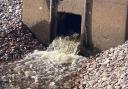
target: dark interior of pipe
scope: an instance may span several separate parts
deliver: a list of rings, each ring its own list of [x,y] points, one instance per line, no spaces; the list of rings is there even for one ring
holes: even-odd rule
[[[72,13],[58,12],[57,23],[57,36],[69,36],[74,34],[75,33],[80,34],[81,30],[81,18],[82,20],[81,15],[72,14]]]

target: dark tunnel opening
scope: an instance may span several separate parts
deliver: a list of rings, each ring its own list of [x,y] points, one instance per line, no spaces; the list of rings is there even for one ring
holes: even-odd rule
[[[72,13],[58,12],[57,23],[57,36],[69,36],[74,34],[75,33],[80,35],[81,29],[81,18],[82,20],[81,15],[73,14]]]

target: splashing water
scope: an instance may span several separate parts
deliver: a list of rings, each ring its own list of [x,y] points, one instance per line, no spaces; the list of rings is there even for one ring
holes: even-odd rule
[[[54,40],[49,46],[46,51],[40,51],[36,50],[32,53],[27,55],[25,59],[29,59],[32,58],[37,59],[46,60],[57,63],[72,63],[78,61],[78,59],[84,58],[82,56],[76,55],[78,44],[79,46],[79,42],[77,38],[79,36],[75,34],[74,35],[65,37],[59,37]]]
[[[75,54],[77,52],[77,48],[79,44],[79,42],[73,38],[73,39],[69,37],[64,37],[66,38],[58,37],[60,38],[56,38],[52,43],[52,45],[51,43],[47,49],[47,51],[59,51],[61,53],[71,54]]]

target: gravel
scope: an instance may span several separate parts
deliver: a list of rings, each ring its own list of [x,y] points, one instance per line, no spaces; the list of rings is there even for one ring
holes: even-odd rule
[[[7,33],[8,33],[17,28],[21,28],[21,23],[22,25],[21,21],[21,18],[22,14],[21,16],[22,10],[22,4],[21,0],[0,0],[0,33],[1,31],[0,37],[5,37]]]
[[[35,49],[43,49],[43,47],[42,45],[28,29],[22,22],[21,20],[22,16],[22,1],[20,0],[0,0],[0,61],[2,60],[6,61],[22,59],[24,55],[25,54],[31,52]]]
[[[4,89],[52,89],[128,89],[128,42],[126,42],[126,43],[115,48],[112,48],[103,52],[102,52],[94,57],[87,58],[83,58],[83,60],[75,65],[69,64],[60,64],[46,60],[40,59],[40,57],[33,57],[33,58],[15,62],[14,63],[2,64],[0,66],[0,78],[1,88]]]
[[[70,64],[60,64],[47,60],[42,59],[39,55],[33,55],[36,57],[33,57],[26,59],[18,61],[6,63],[1,63],[0,66],[0,89],[128,89],[128,42],[125,42],[124,44],[114,48],[111,48],[96,55],[95,57],[83,58],[82,62],[78,62],[74,65]],[[32,52],[35,49],[43,49],[43,47],[40,43],[28,29],[26,29],[25,25],[21,22],[22,2],[19,0],[0,0],[0,60],[15,60],[23,58],[25,54]]]
[[[128,89],[128,42],[126,42],[126,43],[115,48],[110,48],[110,49],[103,52],[98,55],[94,58],[84,62],[82,62],[81,67],[81,68],[77,74],[78,79],[74,78],[74,81],[78,81],[73,84],[75,84],[74,87],[76,89],[108,89]]]

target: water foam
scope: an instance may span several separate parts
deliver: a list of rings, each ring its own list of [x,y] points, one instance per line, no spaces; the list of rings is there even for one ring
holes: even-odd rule
[[[32,58],[37,59],[46,60],[57,63],[73,63],[77,61],[78,61],[78,59],[84,58],[81,56],[77,55],[77,48],[79,44],[78,38],[77,40],[76,37],[72,36],[69,37],[69,36],[66,37],[59,37],[54,40],[49,46],[46,51],[40,51],[36,50],[32,53],[27,55],[25,59],[29,59]]]

